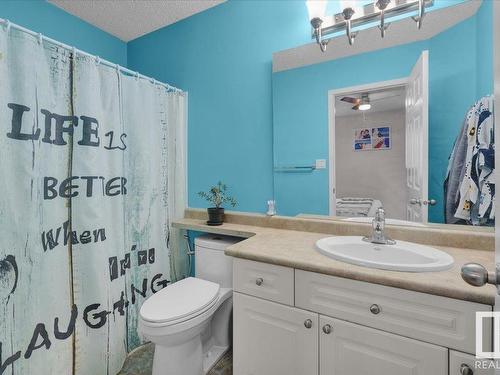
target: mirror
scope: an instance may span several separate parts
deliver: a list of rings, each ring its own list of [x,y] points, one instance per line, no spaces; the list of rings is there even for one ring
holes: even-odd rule
[[[394,20],[383,39],[376,25],[360,30],[354,45],[350,46],[344,34],[332,37],[324,54],[315,43],[273,54],[273,106],[274,192],[278,214],[364,222],[370,222],[378,206],[385,209],[388,224],[421,226],[432,224],[458,224],[490,231],[494,225],[493,136],[493,60],[492,1],[461,1],[454,5],[428,12],[421,30],[417,30],[411,18]]]

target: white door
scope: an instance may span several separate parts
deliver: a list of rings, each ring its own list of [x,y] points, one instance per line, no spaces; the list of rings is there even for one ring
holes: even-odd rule
[[[233,321],[233,367],[234,375],[318,375],[318,314],[267,301],[235,292],[233,301],[234,305]]]
[[[423,51],[419,59],[413,69],[409,78],[406,94],[406,173],[408,196],[407,209],[407,213],[406,217],[408,221],[421,222],[426,223],[428,219],[428,126],[428,51]]]
[[[320,316],[320,375],[430,375],[448,375],[448,350],[442,347],[426,343],[363,326],[323,316]]]

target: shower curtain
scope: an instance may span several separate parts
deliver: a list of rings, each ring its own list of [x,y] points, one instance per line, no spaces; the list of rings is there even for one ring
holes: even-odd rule
[[[138,313],[143,300],[170,283],[171,220],[182,215],[185,202],[185,150],[174,141],[184,140],[186,101],[184,93],[168,92],[165,87],[145,79],[123,74],[119,69],[99,63],[98,59],[72,52],[15,29],[0,31],[0,346],[0,374],[37,375],[41,374],[88,375],[117,374],[127,354],[143,342],[137,332]]]

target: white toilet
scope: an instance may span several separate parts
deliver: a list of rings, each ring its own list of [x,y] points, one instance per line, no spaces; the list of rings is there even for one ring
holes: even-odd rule
[[[195,239],[195,278],[190,277],[170,285],[148,298],[141,307],[138,330],[145,338],[155,344],[155,350],[153,364],[153,375],[199,375],[206,374],[222,355],[227,351],[231,344],[232,280],[232,258],[224,254],[225,247],[242,240],[239,238],[216,235],[203,235]]]

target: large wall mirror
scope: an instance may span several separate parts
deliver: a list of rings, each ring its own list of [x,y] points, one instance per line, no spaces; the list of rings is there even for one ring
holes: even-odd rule
[[[315,43],[276,53],[273,57],[274,191],[278,214],[292,216],[319,216],[337,220],[370,221],[379,206],[385,209],[388,223],[419,226],[433,224],[458,224],[492,231],[495,218],[494,202],[493,39],[493,1],[455,1],[444,7],[428,12],[423,26],[418,31],[412,18],[394,20],[383,39],[376,25],[360,31],[353,46],[349,46],[345,35],[338,35],[331,40],[324,54]]]

